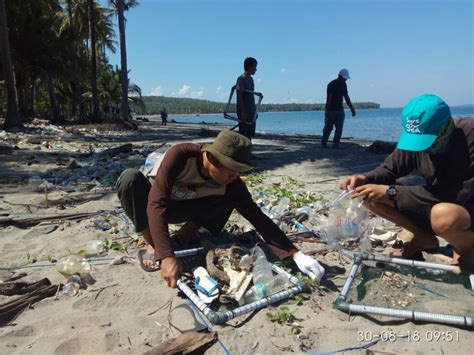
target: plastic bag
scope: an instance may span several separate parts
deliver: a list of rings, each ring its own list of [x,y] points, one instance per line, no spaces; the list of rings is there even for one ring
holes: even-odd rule
[[[148,155],[143,166],[139,170],[146,176],[151,177],[155,177],[158,170],[158,168],[165,154],[170,147],[167,145],[165,145],[156,150],[149,154]]]
[[[368,251],[370,248],[370,243],[368,236],[370,229],[368,210],[364,207],[362,199],[351,199],[352,192],[345,191],[337,198],[332,202],[328,212],[328,217],[320,219],[320,230],[327,243],[335,249],[339,249]]]

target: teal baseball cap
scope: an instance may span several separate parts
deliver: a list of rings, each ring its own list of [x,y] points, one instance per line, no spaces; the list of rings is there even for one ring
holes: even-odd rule
[[[436,140],[442,127],[452,118],[450,110],[448,106],[442,99],[435,95],[429,94],[414,97],[404,108],[401,115],[402,123],[402,133],[397,145],[397,149],[412,151],[423,151],[429,149]]]

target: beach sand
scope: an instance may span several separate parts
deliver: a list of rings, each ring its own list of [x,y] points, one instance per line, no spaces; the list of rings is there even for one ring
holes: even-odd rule
[[[0,354],[61,354],[144,353],[164,341],[180,334],[174,327],[184,330],[195,328],[196,323],[186,299],[178,296],[178,292],[166,286],[159,273],[144,273],[136,262],[110,266],[106,260],[103,265],[94,265],[91,274],[96,282],[74,297],[47,298],[35,304],[18,317],[11,325],[0,328]],[[334,251],[317,258],[328,268],[328,279],[301,306],[289,301],[288,306],[302,326],[300,335],[290,335],[290,327],[270,322],[265,314],[269,309],[264,309],[249,317],[244,316],[230,321],[224,326],[212,326],[231,354],[274,354],[289,351],[304,353],[310,350],[329,351],[365,344],[377,334],[393,331],[396,335],[419,332],[420,341],[401,339],[379,343],[370,348],[371,353],[363,350],[353,353],[471,354],[474,334],[468,330],[445,325],[420,323],[379,316],[351,316],[333,308],[332,304],[340,291],[351,262]],[[56,131],[37,128],[21,136],[23,141],[0,141],[0,145],[9,146],[0,154],[0,213],[27,216],[112,210],[120,205],[113,187],[90,186],[84,191],[59,191],[53,188],[48,194],[48,209],[45,205],[45,193],[32,191],[26,184],[26,179],[35,173],[45,173],[54,169],[65,170],[68,158],[73,157],[82,165],[92,160],[86,152],[124,143],[133,143],[133,151],[104,160],[105,171],[139,166],[144,161],[143,148],[186,141],[209,142],[221,127],[208,125],[172,124],[162,128],[157,122],[140,122],[140,132],[106,131],[68,127],[68,133],[59,127]],[[323,194],[328,200],[338,196],[337,183],[340,177],[371,170],[386,157],[366,152],[365,142],[343,141],[341,150],[321,149],[317,137],[260,135],[253,141],[256,171],[268,173],[268,183],[282,176],[289,176],[305,184],[305,190]],[[48,260],[59,259],[82,249],[90,241],[108,238],[124,243],[131,238],[120,239],[124,225],[118,217],[105,217],[117,223],[118,233],[98,230],[94,221],[105,216],[95,216],[77,221],[66,221],[50,224],[45,223],[23,229],[12,226],[0,228],[0,267],[4,268],[25,265],[26,281],[35,281],[47,276],[54,285],[66,281]],[[453,341],[427,339],[426,334],[433,331],[458,333]],[[205,354],[224,354],[222,347],[216,343]],[[24,139],[42,134],[39,144],[25,143]],[[127,251],[132,256],[136,256],[136,243],[130,243]],[[305,250],[315,249],[313,242],[299,246]],[[109,259],[125,253],[117,251],[109,251]],[[6,302],[7,297],[0,295],[0,303]],[[9,149],[15,145],[21,149]]]

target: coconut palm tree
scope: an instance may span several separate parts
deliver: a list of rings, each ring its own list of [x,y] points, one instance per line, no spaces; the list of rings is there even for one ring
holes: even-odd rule
[[[91,73],[91,85],[92,103],[92,107],[91,122],[101,122],[101,113],[99,105],[98,97],[97,82],[97,67],[96,44],[96,40],[95,15],[95,7],[94,0],[88,0],[89,21],[90,41],[90,47],[91,55],[90,53]]]
[[[6,12],[5,0],[0,0],[0,31],[3,66],[7,98],[7,114],[3,125],[5,129],[17,127],[22,128],[22,123],[18,112],[17,101],[17,95],[16,91],[11,58],[11,52],[10,48],[9,35]]]
[[[117,15],[118,19],[120,42],[121,66],[121,102],[120,115],[122,120],[126,122],[129,118],[128,89],[128,79],[127,58],[126,45],[125,22],[124,12],[129,10],[129,9],[138,5],[138,0],[109,0],[116,10]]]

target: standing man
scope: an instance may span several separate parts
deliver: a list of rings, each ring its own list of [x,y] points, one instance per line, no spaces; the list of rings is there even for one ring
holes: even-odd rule
[[[167,108],[163,108],[163,110],[161,112],[161,117],[162,121],[161,125],[163,126],[166,126],[167,125],[167,121],[168,115],[166,109]]]
[[[447,104],[436,95],[422,95],[412,99],[402,111],[402,132],[396,150],[386,158],[381,166],[365,174],[348,177],[340,182],[340,188],[354,190],[353,198],[362,197],[367,201],[366,206],[374,213],[404,228],[404,232],[392,246],[392,257],[419,258],[422,252],[439,247],[437,236],[441,237],[453,246],[454,252],[452,263],[474,269],[474,120],[467,118],[453,120]],[[396,184],[398,178],[408,175],[415,170],[425,181],[425,186],[404,186]]]
[[[255,89],[254,86],[254,82],[252,76],[257,72],[257,59],[248,56],[244,61],[244,73],[237,78],[236,86],[237,102],[237,115],[239,122],[239,133],[250,139],[255,135],[256,125],[255,118],[256,109],[255,98],[253,93]]]
[[[344,68],[339,71],[338,78],[330,82],[327,87],[327,97],[325,109],[325,125],[323,130],[322,147],[326,149],[328,139],[334,125],[335,127],[335,133],[333,141],[333,148],[338,148],[343,129],[343,127],[345,116],[343,105],[343,97],[351,110],[353,118],[356,114],[356,112],[351,102],[348,92],[346,82],[350,78],[348,70]]]

